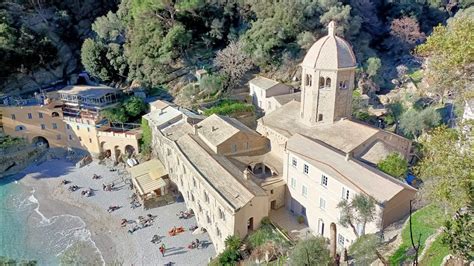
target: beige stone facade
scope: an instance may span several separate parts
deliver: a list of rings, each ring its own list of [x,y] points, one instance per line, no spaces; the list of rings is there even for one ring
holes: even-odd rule
[[[357,237],[351,229],[343,227],[339,222],[340,213],[337,206],[340,201],[352,199],[357,194],[367,195],[377,201],[377,219],[366,226],[365,233],[376,233],[406,215],[409,200],[414,198],[416,190],[371,166],[390,152],[398,152],[406,157],[410,156],[411,142],[399,136],[350,119],[356,61],[350,45],[340,37],[335,36],[332,22],[328,34],[312,46],[302,64],[303,70],[301,93],[274,95],[265,94],[279,83],[266,79],[259,78],[250,82],[251,94],[256,105],[267,112],[258,122],[257,132],[250,129],[233,118],[215,115],[206,118],[194,115],[187,110],[165,102],[152,102],[153,110],[145,116],[153,133],[153,152],[161,161],[168,172],[170,179],[182,194],[186,203],[196,214],[198,225],[208,231],[218,253],[223,251],[225,238],[231,235],[245,236],[259,227],[262,218],[281,212],[283,207],[296,217],[301,215],[314,233],[332,239],[340,249],[348,247]],[[277,109],[264,105],[262,99],[280,103]]]
[[[296,216],[302,216],[312,231],[327,238],[331,237],[330,231],[336,230],[334,240],[340,249],[347,247],[357,238],[352,229],[343,227],[339,222],[340,213],[336,205],[341,201],[351,199],[358,194],[364,194],[375,199],[377,203],[377,219],[365,227],[365,233],[375,233],[408,214],[409,200],[414,198],[416,193],[415,189],[379,171],[372,166],[392,152],[398,152],[406,158],[411,157],[411,141],[402,137],[351,119],[351,107],[356,61],[350,45],[344,40],[334,34],[334,24],[330,23],[328,35],[318,40],[308,52],[302,64],[301,100],[295,99],[268,113],[258,121],[257,131],[270,140],[271,152],[280,157],[283,165],[283,177],[288,189],[285,195],[285,207]]]
[[[246,164],[241,165],[232,162],[232,160],[244,160],[238,157],[254,153],[267,153],[269,140],[232,118],[213,115],[197,123],[191,122],[183,115],[181,120],[168,123],[167,127],[157,127],[154,123],[162,124],[162,118],[173,120],[175,116],[169,116],[166,109],[173,106],[168,106],[161,110],[156,110],[146,116],[153,131],[153,142],[154,152],[166,168],[170,178],[182,194],[188,207],[194,211],[199,226],[206,229],[210,236],[217,251],[221,252],[225,248],[224,241],[227,236],[237,235],[243,238],[250,232],[258,228],[262,218],[268,216],[271,199],[276,198],[275,190],[282,191],[284,187],[283,183],[268,191],[253,180],[255,176],[250,173],[245,174]],[[277,204],[283,205],[284,195],[280,193]]]
[[[252,99],[253,104],[266,113],[276,109],[278,104],[272,97],[280,95],[284,95],[288,94],[293,93],[294,89],[290,86],[281,83],[264,77],[259,76],[249,81],[249,87],[250,91],[249,95],[253,98]]]
[[[118,90],[104,86],[70,86],[62,90],[48,93],[46,100],[33,100],[27,105],[10,104],[6,105],[0,105],[0,111],[2,115],[2,123],[5,134],[24,138],[33,143],[39,140],[46,140],[50,147],[74,148],[86,151],[93,155],[97,155],[108,150],[114,158],[126,151],[138,151],[138,141],[141,136],[140,130],[125,131],[112,129],[107,123],[103,123],[100,110],[114,105],[119,99]]]

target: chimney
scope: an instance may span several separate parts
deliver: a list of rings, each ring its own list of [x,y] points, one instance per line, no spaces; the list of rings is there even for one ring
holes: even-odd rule
[[[211,131],[213,132],[217,130],[217,127],[213,126],[212,125]]]
[[[247,167],[243,172],[243,176],[245,180],[249,180],[250,179],[250,175],[251,175],[250,171]]]
[[[196,135],[198,135],[198,128],[199,128],[197,124],[194,124],[193,127],[195,136]]]
[[[160,109],[159,115],[162,115],[163,113],[163,109],[160,108],[159,111]]]
[[[350,159],[350,153],[346,153],[345,158],[346,161],[349,161]]]

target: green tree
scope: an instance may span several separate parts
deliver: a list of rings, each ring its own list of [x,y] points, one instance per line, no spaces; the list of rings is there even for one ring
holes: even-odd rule
[[[385,259],[381,255],[378,249],[381,245],[381,238],[374,234],[369,234],[359,237],[349,248],[349,253],[354,259],[356,265],[369,265],[373,262],[378,258],[381,258],[383,262]]]
[[[472,128],[472,124],[467,125],[461,125],[455,129],[450,129],[444,126],[435,128],[425,137],[421,139],[421,152],[422,158],[415,168],[415,172],[424,182],[422,193],[427,199],[444,207],[448,213],[453,213],[470,204],[473,190],[472,185],[474,182],[474,151],[474,143],[469,135],[472,133],[464,129]]]
[[[221,76],[217,75],[205,75],[201,80],[199,85],[200,89],[200,93],[205,95],[208,96],[215,94],[223,89],[223,79]]]
[[[375,57],[371,57],[367,59],[366,64],[366,71],[368,75],[369,78],[376,78],[378,74],[378,72],[381,66],[381,62],[380,58]]]
[[[100,78],[101,80],[108,81],[112,77],[109,71],[106,67],[108,64],[106,56],[107,50],[106,46],[100,42],[96,42],[93,40],[88,38],[84,42],[81,49],[81,61],[85,68],[87,72],[88,72],[93,76]]]
[[[142,117],[141,124],[142,135],[140,149],[143,154],[148,154],[151,152],[152,146],[152,132],[147,120],[143,118]]]
[[[474,58],[474,35],[471,33],[474,32],[474,16],[472,16],[473,6],[463,12],[459,12],[454,18],[450,20],[446,26],[440,25],[435,28],[425,43],[417,47],[416,52],[421,55],[427,58],[426,80],[429,85],[428,90],[439,95],[442,103],[449,90],[459,97],[471,98],[474,97],[471,89],[470,92],[467,85],[472,82]]]
[[[365,234],[365,228],[366,224],[371,222],[375,220],[376,216],[376,209],[375,200],[368,196],[361,194],[356,194],[350,202],[347,200],[342,200],[337,206],[341,211],[341,215],[339,221],[342,226],[351,228],[356,236],[358,237]],[[359,227],[360,231],[356,229]]]
[[[452,252],[456,255],[468,261],[473,261],[474,257],[474,223],[473,218],[474,214],[472,210],[472,206],[469,207],[461,211],[457,211],[455,217],[451,220],[447,220],[445,223],[445,227],[443,231],[442,239],[443,243],[447,244]]]
[[[383,160],[378,163],[377,166],[380,170],[390,175],[399,179],[403,179],[405,175],[408,171],[408,162],[398,153],[391,153]]]
[[[239,249],[242,241],[241,240],[238,236],[232,235],[234,236],[228,236],[225,240],[225,244],[226,248],[225,249],[219,256],[219,263],[222,265],[232,265],[236,263],[236,262],[240,260],[240,256]]]
[[[117,107],[104,109],[101,113],[101,114],[111,122],[117,122],[124,123],[128,122],[129,117],[128,117],[124,107],[123,106],[119,106]]]
[[[328,265],[330,261],[329,251],[327,247],[326,240],[322,237],[316,237],[312,238],[298,242],[292,251],[290,255],[291,265],[301,266],[320,265]]]
[[[132,118],[135,118],[139,116],[145,112],[147,108],[147,106],[143,99],[139,97],[133,96],[124,101],[123,106],[127,115]]]
[[[439,113],[432,107],[425,108],[421,112],[413,108],[410,109],[401,115],[400,120],[400,127],[405,135],[417,139],[421,134],[427,130],[432,128],[440,124],[441,118]]]

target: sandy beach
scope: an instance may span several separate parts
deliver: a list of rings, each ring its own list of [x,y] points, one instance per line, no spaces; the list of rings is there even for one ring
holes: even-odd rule
[[[186,220],[177,218],[176,213],[186,210],[184,202],[177,202],[149,210],[144,210],[140,207],[133,210],[130,206],[130,197],[133,192],[117,171],[111,172],[107,166],[101,165],[96,161],[82,168],[77,168],[72,164],[64,160],[51,160],[38,165],[33,165],[22,171],[16,178],[19,183],[31,189],[33,198],[39,204],[35,214],[45,223],[53,223],[55,218],[67,216],[80,217],[84,223],[84,241],[93,244],[88,246],[70,247],[79,249],[81,253],[73,252],[80,263],[105,264],[140,265],[161,265],[172,262],[176,265],[206,265],[211,257],[215,257],[215,250],[206,233],[194,235],[187,229],[196,224],[195,217]],[[120,222],[123,218],[131,221],[148,214],[156,215],[153,225],[136,231],[132,235],[126,231],[131,227],[121,227]],[[189,249],[188,245],[197,238],[209,244],[205,248],[195,249]],[[187,231],[176,236],[172,237],[166,233],[174,226],[183,226]],[[115,183],[115,191],[103,191],[101,185]],[[93,196],[87,197],[81,195],[81,191],[91,187],[94,191]],[[161,236],[161,243],[153,245],[150,241],[154,234]],[[107,208],[113,205],[121,206],[121,208],[111,213],[107,212]],[[159,247],[162,243],[166,245],[166,250],[164,258],[159,252]],[[67,189],[71,183],[80,187],[78,191],[72,192]],[[67,185],[59,184],[63,178],[72,182]],[[92,179],[93,174],[101,175],[100,179]]]

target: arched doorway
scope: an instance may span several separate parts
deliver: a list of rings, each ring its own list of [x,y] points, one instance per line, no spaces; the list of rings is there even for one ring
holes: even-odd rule
[[[33,143],[36,147],[45,148],[49,148],[49,143],[47,139],[41,136],[37,136],[32,139],[32,145]]]
[[[251,217],[248,219],[247,226],[247,231],[250,232],[254,230],[254,221],[253,217]]]
[[[130,145],[126,145],[124,151],[125,149],[125,153],[129,159],[131,156],[132,155],[133,155],[135,151],[135,148],[134,147]]]
[[[121,156],[121,150],[120,150],[118,145],[114,147],[115,160],[118,162],[119,160],[120,162]]]
[[[337,244],[336,240],[337,234],[337,230],[336,225],[335,223],[331,223],[330,226],[330,253],[331,257],[335,258],[336,254],[336,250]]]

